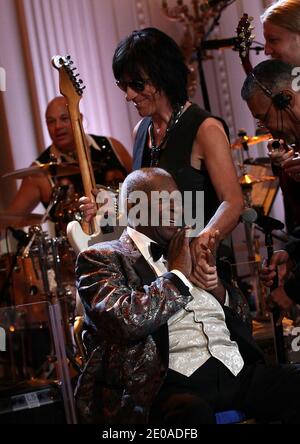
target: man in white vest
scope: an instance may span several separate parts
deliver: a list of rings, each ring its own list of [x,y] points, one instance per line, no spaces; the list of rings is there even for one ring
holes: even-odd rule
[[[176,205],[170,206],[169,226],[151,224],[154,209],[151,200],[151,191],[165,191],[171,194],[177,187],[170,174],[159,168],[136,170],[127,177],[122,188],[123,203],[127,203],[128,215],[135,205],[130,198],[131,194],[142,190],[148,195],[148,225],[135,224],[132,217],[128,217],[129,225],[119,240],[97,244],[79,255],[77,263],[77,287],[85,309],[87,333],[85,337],[90,360],[79,380],[76,395],[78,411],[82,422],[109,423],[159,423],[167,425],[197,425],[215,422],[215,413],[222,410],[239,409],[261,421],[284,419],[291,422],[300,422],[300,368],[293,365],[269,367],[263,363],[263,355],[253,340],[251,331],[245,321],[244,306],[239,294],[232,288],[226,289],[218,278],[216,268],[212,263],[212,253],[208,248],[205,254],[206,266],[206,290],[195,287],[191,282],[192,264],[187,230],[174,225]],[[161,206],[158,210],[162,220],[166,219]],[[216,242],[216,236],[211,238],[211,251]]]

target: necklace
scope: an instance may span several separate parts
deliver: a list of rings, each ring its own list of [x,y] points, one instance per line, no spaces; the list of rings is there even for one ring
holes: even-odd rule
[[[159,164],[160,153],[164,148],[169,136],[170,131],[173,129],[178,122],[182,114],[184,109],[184,104],[178,108],[176,108],[172,114],[167,126],[165,133],[159,145],[156,145],[154,133],[154,128],[153,121],[151,122],[149,130],[151,147],[150,148],[151,156],[151,160],[150,167],[157,167]],[[160,133],[160,128],[155,132]]]

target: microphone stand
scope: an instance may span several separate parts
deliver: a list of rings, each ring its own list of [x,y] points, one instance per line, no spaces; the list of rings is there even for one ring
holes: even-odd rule
[[[196,53],[197,55],[198,69],[200,85],[201,88],[204,105],[205,110],[206,110],[211,113],[211,108],[209,98],[207,85],[203,66],[203,53],[200,45],[197,49]]]
[[[225,39],[219,39],[207,40],[204,38],[196,50],[196,54],[198,65],[198,69],[200,85],[203,99],[204,107],[207,111],[211,112],[211,108],[209,98],[207,84],[205,76],[203,64],[203,60],[205,60],[205,50],[213,50],[225,48],[232,48],[232,50],[237,51],[237,44],[238,38],[236,37]],[[257,55],[260,51],[264,50],[264,46],[260,43],[259,46],[253,47],[248,50],[255,50]],[[210,31],[204,36],[206,37],[209,35]],[[244,149],[248,152],[248,158],[249,156],[248,150]]]
[[[14,302],[9,294],[9,288],[12,284],[11,280],[13,272],[17,264],[17,261],[20,253],[23,247],[25,246],[23,241],[19,240],[18,241],[16,251],[12,256],[12,260],[10,265],[9,268],[8,273],[0,291],[0,294],[3,295],[3,299],[7,307],[8,306],[12,306]]]
[[[276,358],[277,362],[281,364],[286,362],[284,342],[283,327],[282,323],[280,320],[281,312],[278,306],[275,306],[272,310],[272,317],[271,315],[272,320],[274,336],[275,348]],[[271,259],[274,251],[273,248],[273,243],[272,230],[270,226],[270,228],[264,227],[263,230],[265,234],[265,243],[267,250],[267,263],[269,267]],[[278,277],[277,272],[273,283],[270,289],[271,292],[278,287]]]

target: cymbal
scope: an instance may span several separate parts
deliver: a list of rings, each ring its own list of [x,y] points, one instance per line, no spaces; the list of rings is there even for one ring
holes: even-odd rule
[[[252,185],[261,182],[261,180],[250,174],[244,174],[239,178],[239,182],[243,187],[243,185],[247,186],[248,185]]]
[[[59,164],[55,162],[51,162],[32,166],[27,168],[16,170],[12,172],[5,174],[1,177],[5,179],[7,178],[22,179],[29,176],[33,175],[42,174],[48,174],[55,177],[59,177],[77,174],[80,174],[79,164],[75,162],[69,163],[61,163]]]
[[[272,136],[269,132],[268,134],[264,134],[256,136],[243,136],[238,138],[231,146],[232,149],[242,149],[243,147],[243,142],[247,143],[248,146],[254,145],[264,141],[267,141],[272,138]]]
[[[264,167],[269,166],[271,165],[271,161],[270,157],[257,157],[259,158],[254,158],[246,159],[244,160],[244,164],[247,165],[261,166]]]
[[[239,179],[239,181],[240,185],[245,186],[252,185],[263,182],[272,181],[276,180],[276,177],[274,176],[268,176],[266,175],[259,178],[256,177],[250,174],[243,174]]]
[[[2,229],[11,226],[15,228],[20,228],[28,226],[37,225],[41,223],[43,216],[42,214],[31,213],[31,214],[24,215],[20,215],[5,213],[0,213],[0,228]]]

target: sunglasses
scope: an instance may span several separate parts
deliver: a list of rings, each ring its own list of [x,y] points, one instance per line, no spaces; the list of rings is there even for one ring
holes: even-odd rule
[[[116,84],[122,91],[127,92],[127,89],[128,87],[136,92],[142,92],[144,91],[145,85],[149,80],[150,79],[146,79],[142,80],[132,80],[128,81],[118,80],[117,79]]]

